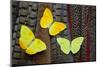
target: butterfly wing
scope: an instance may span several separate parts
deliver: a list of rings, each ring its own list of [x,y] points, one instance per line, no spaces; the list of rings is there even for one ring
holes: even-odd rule
[[[45,50],[47,49],[46,45],[43,41],[39,39],[35,39],[26,50],[26,53],[30,55],[32,55]]]
[[[73,54],[77,53],[80,49],[80,45],[81,46],[84,39],[84,37],[77,37],[79,38],[74,38],[76,39],[72,40],[71,45],[71,50]]]
[[[32,39],[36,38],[35,37],[33,33],[27,26],[23,25],[21,27],[19,42],[19,44],[22,49],[26,49],[29,44],[32,40]]]
[[[54,36],[58,34],[66,28],[66,25],[64,23],[58,22],[54,22],[51,26],[49,30],[49,34],[53,36]]]
[[[62,38],[57,38],[57,41],[60,46],[60,49],[64,52],[62,53],[69,54],[70,50],[70,41],[68,39]]]
[[[40,25],[42,28],[46,28],[50,26],[53,21],[53,16],[50,10],[51,9],[46,8],[40,21]]]

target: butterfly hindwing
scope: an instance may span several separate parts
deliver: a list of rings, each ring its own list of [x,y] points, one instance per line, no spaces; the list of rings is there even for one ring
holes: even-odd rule
[[[39,52],[43,51],[47,49],[46,45],[43,41],[39,39],[35,39],[26,50],[26,53],[30,55],[35,54]]]
[[[74,54],[78,52],[79,51],[84,39],[84,37],[77,37],[79,38],[74,38],[76,39],[72,40],[71,45],[71,52]]]
[[[69,54],[70,50],[70,41],[68,39],[62,38],[57,38],[57,41],[60,46],[61,49],[63,53],[68,54]]]
[[[49,34],[53,36],[57,35],[59,33],[65,29],[66,27],[67,26],[63,23],[59,22],[54,22],[51,26],[49,30]]]
[[[22,49],[26,49],[28,44],[32,41],[32,39],[36,38],[35,37],[33,33],[27,26],[23,25],[21,27],[19,42],[20,46]]]
[[[48,28],[51,24],[52,22],[53,24],[53,17],[51,12],[50,9],[46,8],[40,21],[40,26],[43,28]]]

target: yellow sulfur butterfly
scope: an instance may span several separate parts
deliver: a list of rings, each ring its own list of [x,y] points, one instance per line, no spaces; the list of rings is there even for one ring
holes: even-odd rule
[[[80,46],[81,46],[84,39],[84,37],[80,37],[76,38],[74,40],[73,39],[71,43],[68,39],[62,38],[57,38],[57,41],[60,46],[60,49],[64,52],[62,53],[69,54],[70,50],[73,54],[75,54],[80,50]]]
[[[21,28],[19,42],[19,44],[22,49],[24,49],[27,54],[32,55],[45,50],[47,49],[46,44],[41,40],[37,38],[35,38],[34,34],[27,26],[23,25],[22,24]]]
[[[53,36],[56,35],[62,31],[66,28],[66,25],[63,23],[54,21],[53,18],[53,16],[50,10],[51,9],[46,8],[40,21],[40,26],[43,28],[49,28],[49,34]]]

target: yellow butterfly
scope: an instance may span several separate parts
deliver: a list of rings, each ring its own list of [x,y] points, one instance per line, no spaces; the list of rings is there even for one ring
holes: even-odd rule
[[[73,54],[75,54],[80,50],[80,46],[81,46],[84,39],[84,37],[80,37],[76,38],[74,40],[73,39],[71,43],[68,39],[62,38],[57,38],[57,41],[60,46],[60,49],[64,52],[62,53],[69,54],[70,50]]]
[[[40,21],[40,26],[43,28],[49,28],[49,34],[53,36],[56,35],[62,31],[66,28],[66,25],[63,23],[54,21],[53,18],[53,16],[50,10],[51,9],[46,8]]]
[[[27,26],[23,25],[22,24],[20,34],[19,43],[20,47],[25,50],[26,53],[30,55],[35,54],[39,52],[43,51],[47,49],[46,44],[41,40],[37,38],[35,38],[34,34]]]

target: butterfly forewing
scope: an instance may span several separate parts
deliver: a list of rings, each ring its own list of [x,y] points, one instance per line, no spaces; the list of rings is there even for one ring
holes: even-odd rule
[[[26,49],[28,45],[32,40],[32,39],[36,38],[35,37],[33,33],[27,26],[23,25],[21,27],[19,42],[19,44],[22,49]]]
[[[41,19],[40,20],[40,26],[43,28],[48,28],[53,22],[53,16],[51,12],[48,8],[46,8]]]
[[[69,54],[70,50],[70,41],[68,39],[62,38],[57,38],[57,41],[60,46],[60,50],[61,49],[63,53],[68,54]]]

